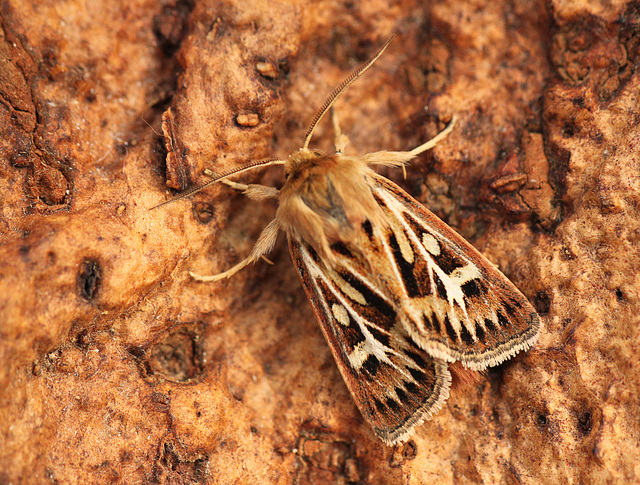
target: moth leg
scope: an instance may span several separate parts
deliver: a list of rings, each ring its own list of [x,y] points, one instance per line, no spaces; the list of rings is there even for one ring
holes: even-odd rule
[[[279,198],[279,190],[273,187],[257,184],[244,184],[225,179],[220,181],[231,188],[239,191],[251,199],[259,201],[270,198]],[[209,177],[215,178],[219,175],[209,169],[205,169],[204,174]]]
[[[451,132],[456,122],[455,114],[446,128],[432,139],[417,147],[410,151],[401,152],[399,151],[381,151],[367,154],[362,156],[365,161],[370,164],[387,166],[392,167],[403,167],[412,159],[421,153],[434,147]]]
[[[336,155],[343,155],[346,146],[349,142],[348,137],[342,133],[339,123],[338,117],[336,111],[334,107],[331,108],[332,123],[334,132],[334,145],[336,149]]]
[[[432,148],[436,146],[437,143],[448,136],[448,135],[453,129],[457,120],[455,115],[453,115],[451,120],[445,129],[433,138],[430,140],[408,152],[414,157],[423,152]]]
[[[266,253],[270,252],[274,245],[279,231],[279,225],[276,218],[268,224],[262,232],[248,257],[238,263],[228,270],[218,274],[209,276],[204,276],[193,272],[189,272],[192,278],[198,281],[207,282],[214,282],[229,278],[248,265],[263,257]]]

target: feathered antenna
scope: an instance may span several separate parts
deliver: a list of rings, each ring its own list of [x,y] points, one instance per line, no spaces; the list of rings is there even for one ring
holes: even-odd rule
[[[321,107],[316,113],[305,135],[304,143],[302,148],[307,149],[312,136],[313,132],[318,124],[340,95],[354,82],[374,64],[386,49],[395,36],[396,35],[392,35],[373,57],[354,71],[337,87],[334,90],[328,97]]]
[[[217,175],[206,183],[188,189],[173,198],[159,204],[149,209],[152,210],[188,197],[220,181],[229,177],[255,168],[276,165],[282,165],[286,163],[286,160],[267,159],[253,162],[227,171]]]
[[[393,34],[376,53],[373,57],[359,67],[354,71],[336,88],[331,93],[321,107],[316,113],[305,135],[304,143],[302,149],[307,150],[313,133],[316,127],[326,113],[332,106],[338,97],[354,82],[374,64],[386,49],[395,36]],[[186,190],[177,196],[153,207],[149,210],[152,210],[188,197],[207,188],[216,183],[233,175],[245,172],[252,169],[274,165],[282,165],[287,162],[283,160],[268,159],[253,162],[222,173],[205,183]]]

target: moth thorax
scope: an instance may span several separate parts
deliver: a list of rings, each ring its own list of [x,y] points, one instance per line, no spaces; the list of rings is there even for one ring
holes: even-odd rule
[[[280,227],[294,237],[302,239],[313,246],[318,252],[327,257],[330,245],[339,242],[347,244],[353,243],[362,233],[362,226],[367,220],[379,218],[381,210],[371,192],[369,167],[358,157],[325,156],[309,151],[301,151],[292,155],[287,164],[288,177],[280,193],[280,204],[277,217]]]

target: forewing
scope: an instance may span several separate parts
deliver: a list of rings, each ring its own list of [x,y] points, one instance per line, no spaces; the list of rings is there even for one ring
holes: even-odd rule
[[[372,191],[376,200],[385,212],[389,227],[380,233],[382,239],[376,242],[393,262],[398,284],[393,290],[399,307],[399,319],[414,341],[434,357],[449,361],[459,361],[469,368],[480,370],[497,364],[530,347],[536,340],[540,324],[538,315],[523,294],[480,253],[448,226],[396,185],[379,175],[373,175]]]
[[[375,288],[368,275],[368,266],[344,249],[334,251],[335,260],[330,269],[309,245],[290,236],[289,245],[293,261],[323,333],[347,386],[364,418],[385,443],[393,444],[406,440],[415,426],[439,410],[447,397],[451,379],[445,363],[438,359],[433,359],[410,338],[396,322],[397,312],[392,301]]]

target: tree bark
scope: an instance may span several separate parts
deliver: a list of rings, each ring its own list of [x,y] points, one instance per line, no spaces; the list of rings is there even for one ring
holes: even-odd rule
[[[82,1],[3,0],[0,4],[0,381],[0,483],[533,483],[628,483],[640,481],[639,371],[640,257],[639,6],[637,1],[461,1],[297,2],[246,0]],[[202,170],[223,171],[263,157],[283,158],[300,147],[309,121],[332,89],[393,34],[398,35],[381,60],[336,103],[349,154],[414,148],[439,132],[454,113],[459,121],[448,139],[410,165],[406,180],[398,170],[385,172],[482,251],[521,289],[542,315],[543,328],[537,345],[469,384],[456,386],[442,412],[419,427],[409,443],[387,448],[360,417],[320,333],[281,238],[270,256],[273,266],[260,261],[222,284],[196,283],[187,272],[210,274],[225,270],[247,255],[261,230],[275,214],[274,203],[248,201],[222,184],[153,211],[176,191],[207,181]],[[241,179],[280,187],[284,179],[277,167]],[[311,144],[329,152],[332,138],[329,120],[320,124]]]

